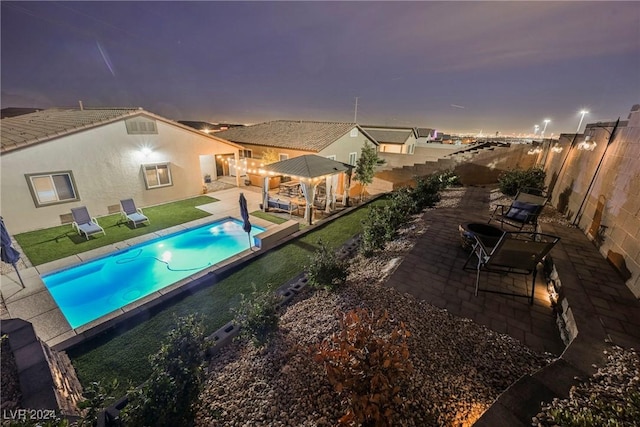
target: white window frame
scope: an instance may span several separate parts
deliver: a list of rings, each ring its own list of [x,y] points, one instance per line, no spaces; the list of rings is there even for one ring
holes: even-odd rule
[[[279,153],[279,161],[287,160],[289,159],[289,155],[284,153]]]
[[[352,128],[354,129],[351,129],[350,133],[350,137],[357,137],[358,135],[358,129],[356,128]]]
[[[348,163],[354,166],[356,165],[357,161],[357,152],[353,152],[349,153],[349,159]]]
[[[29,174],[24,174],[35,205],[37,208],[59,204],[72,202],[80,200],[75,181],[72,171],[68,170],[69,171],[60,171]],[[54,200],[42,200],[40,195],[34,182],[36,178],[48,178],[50,181],[50,185],[53,192]],[[54,177],[64,175],[68,176],[68,181],[71,186],[72,197],[63,199],[60,199],[58,188],[56,188]]]
[[[153,189],[171,186],[173,185],[172,179],[171,168],[170,162],[162,162],[164,163],[147,164],[143,164],[142,167],[144,179],[145,181],[146,189]],[[160,183],[160,176],[158,173],[158,167],[164,167],[166,166],[169,183]],[[155,169],[156,173],[156,177],[158,184],[150,185],[147,174],[147,170],[152,170],[150,169]]]

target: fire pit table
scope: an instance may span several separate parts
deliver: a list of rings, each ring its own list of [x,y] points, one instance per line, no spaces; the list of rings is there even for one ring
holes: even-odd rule
[[[476,241],[474,236],[478,237],[486,247],[494,247],[503,235],[503,230],[485,223],[470,223],[463,225],[459,225],[460,236],[461,238],[461,244],[464,249],[469,251],[472,250]]]

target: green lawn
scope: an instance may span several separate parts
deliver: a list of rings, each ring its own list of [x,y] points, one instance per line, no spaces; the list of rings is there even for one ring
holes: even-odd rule
[[[174,316],[183,316],[194,312],[202,318],[207,334],[212,333],[231,319],[230,308],[236,306],[242,293],[249,294],[254,284],[258,290],[273,290],[302,272],[310,257],[317,248],[320,239],[332,248],[337,248],[362,230],[361,222],[365,217],[369,209],[365,207],[354,211],[304,235],[275,250],[255,260],[240,270],[214,285],[198,291],[182,299],[163,311],[126,330],[122,329],[96,338],[68,351],[82,383],[87,384],[92,381],[118,379],[123,387],[120,391],[123,395],[128,381],[137,386],[150,375],[148,357],[159,349],[160,343],[174,324]],[[373,204],[384,203],[384,200],[376,200]]]
[[[51,228],[18,234],[14,236],[25,254],[34,265],[38,265],[58,259],[163,229],[211,215],[194,207],[200,205],[219,201],[207,196],[199,196],[193,198],[147,208],[144,209],[144,213],[150,220],[150,224],[145,223],[135,228],[123,221],[120,214],[109,215],[98,219],[99,224],[104,228],[106,235],[98,234],[87,239],[76,232],[70,224]]]

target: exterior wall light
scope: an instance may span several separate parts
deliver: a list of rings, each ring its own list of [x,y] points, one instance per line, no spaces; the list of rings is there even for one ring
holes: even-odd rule
[[[563,151],[563,147],[562,147],[556,142],[552,148],[550,149],[555,153],[561,153]]]
[[[596,141],[589,142],[590,138],[590,136],[586,136],[584,140],[577,145],[578,149],[584,151],[593,151],[597,145]]]
[[[146,146],[145,146],[140,149],[141,154],[145,157],[149,157],[152,153],[152,149],[150,147]]]
[[[542,151],[542,149],[540,147],[536,147],[529,150],[528,150],[527,154],[530,155],[537,155],[541,153]]]

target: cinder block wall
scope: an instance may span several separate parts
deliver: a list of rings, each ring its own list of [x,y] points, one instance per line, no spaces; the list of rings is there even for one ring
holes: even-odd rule
[[[543,160],[547,174],[547,184],[552,193],[551,201],[554,206],[581,229],[594,243],[604,257],[616,267],[636,297],[640,299],[640,105],[634,105],[627,119],[622,119],[609,145],[609,138],[615,122],[587,124],[584,134],[572,134],[562,135],[557,144],[564,149],[559,154],[546,146]],[[579,150],[578,146],[588,136],[597,144],[593,151]]]

